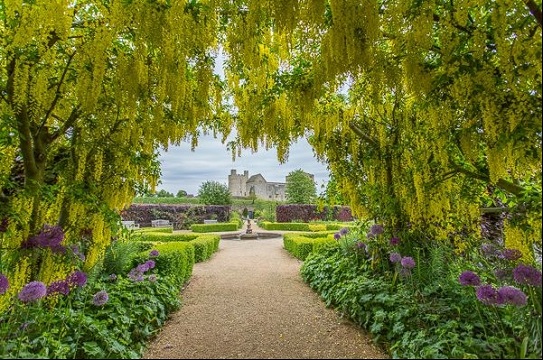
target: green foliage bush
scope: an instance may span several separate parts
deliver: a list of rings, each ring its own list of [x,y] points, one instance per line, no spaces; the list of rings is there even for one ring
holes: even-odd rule
[[[58,295],[57,301],[49,302],[45,300],[27,304],[17,301],[9,311],[0,314],[0,358],[9,359],[37,358],[50,359],[58,358],[91,359],[126,358],[141,358],[148,341],[163,325],[169,314],[180,307],[179,286],[173,277],[166,276],[155,270],[151,270],[152,274],[142,281],[136,282],[130,280],[122,275],[118,275],[116,279],[103,278],[88,284],[82,288],[74,290],[65,296]],[[98,306],[93,303],[93,297],[100,291],[105,291],[108,296],[107,303]]]
[[[159,256],[153,259],[155,260],[157,272],[162,275],[172,278],[175,284],[180,286],[188,280],[192,274],[194,263],[196,262],[195,249],[194,245],[190,242],[166,242],[164,243],[152,243],[152,249],[159,251]],[[133,267],[149,259],[149,251],[144,251],[134,257]]]
[[[129,241],[127,240],[118,240],[112,242],[108,248],[106,249],[102,263],[102,269],[101,271],[107,274],[120,274],[128,272],[132,266],[138,253],[143,251],[148,250],[152,247],[151,243]]]
[[[310,231],[309,224],[307,223],[298,223],[294,222],[288,223],[275,223],[264,221],[259,223],[259,226],[266,230],[270,230],[291,231]]]
[[[541,285],[529,286],[515,283],[511,275],[505,283],[509,286],[514,285],[529,295],[527,305],[486,305],[477,298],[475,286],[464,286],[459,279],[466,269],[478,271],[483,285],[498,282],[495,271],[510,269],[521,263],[510,260],[504,260],[497,255],[489,263],[477,253],[477,248],[460,256],[446,243],[424,241],[423,234],[404,233],[402,239],[387,238],[373,227],[368,233],[356,232],[341,235],[337,242],[340,246],[324,244],[319,250],[310,252],[300,270],[302,277],[321,297],[327,306],[333,307],[370,332],[376,341],[382,344],[393,358],[541,358]],[[403,265],[406,258],[414,259],[414,268],[407,268]],[[392,254],[401,254],[401,262],[392,263]]]
[[[206,235],[196,234],[178,234],[180,233],[166,234],[149,232],[134,236],[133,239],[138,242],[157,244],[167,244],[180,242],[183,243],[188,243],[194,247],[194,262],[199,262],[204,261],[210,258],[214,252],[218,250],[220,240],[220,236],[210,234]],[[145,253],[141,253],[139,257],[135,259],[135,262],[141,261],[145,257]]]
[[[194,240],[190,242],[195,248],[195,262],[201,262],[209,259],[218,249],[219,244],[220,240],[220,236],[216,235],[201,235]]]
[[[136,234],[132,238],[133,241],[154,242],[158,241],[163,242],[185,242],[193,240],[199,236],[196,234],[174,233],[147,232],[146,233]]]
[[[228,223],[224,223],[206,224],[195,224],[191,225],[191,231],[198,233],[218,232],[227,231],[235,231],[239,229],[239,222],[232,222]]]
[[[149,232],[154,233],[173,233],[173,227],[169,226],[171,227],[150,227],[140,228],[136,230],[134,230],[134,234],[149,233]]]
[[[316,251],[327,244],[337,245],[337,243],[329,233],[315,233],[313,234],[309,233],[307,237],[306,234],[284,234],[283,239],[283,245],[286,250],[295,257],[303,261],[312,251]]]

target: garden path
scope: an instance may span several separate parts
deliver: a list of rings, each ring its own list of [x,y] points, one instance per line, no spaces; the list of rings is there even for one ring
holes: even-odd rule
[[[209,261],[195,264],[192,277],[182,292],[182,307],[172,315],[160,332],[150,343],[143,358],[224,358],[350,358],[365,359],[388,358],[384,351],[374,344],[369,335],[325,305],[319,297],[300,277],[299,270],[302,262],[294,258],[283,249],[282,237],[253,240],[222,239],[218,251]],[[253,233],[263,231],[252,224]]]

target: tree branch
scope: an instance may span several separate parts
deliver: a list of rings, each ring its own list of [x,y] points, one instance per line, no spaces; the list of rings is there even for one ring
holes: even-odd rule
[[[516,196],[520,196],[524,190],[524,188],[509,181],[503,179],[499,179],[495,185],[507,191]],[[453,164],[453,168],[459,172],[469,176],[473,178],[481,180],[490,183],[490,177],[484,174],[483,174],[465,169],[458,165]]]
[[[354,121],[349,121],[349,126],[354,133],[361,138],[367,142],[373,147],[377,150],[379,149],[379,145],[376,140],[375,140],[364,133],[362,129],[356,124],[355,125]]]
[[[524,2],[530,11],[530,13],[534,16],[538,23],[541,29],[542,25],[542,11],[535,2],[536,1],[530,0],[524,0]]]
[[[38,133],[44,127],[50,115],[54,109],[57,103],[61,96],[60,88],[62,85],[65,79],[67,72],[72,61],[74,56],[75,56],[76,52],[74,51],[69,57],[65,68],[64,69],[60,79],[57,85],[57,87],[55,93],[55,97],[51,103],[51,105],[47,111],[41,124],[38,130]]]
[[[62,134],[63,134],[71,127],[72,127],[75,122],[78,118],[81,113],[79,108],[81,107],[77,106],[75,107],[74,107],[70,115],[66,121],[64,121],[64,123],[62,127],[52,134],[50,138],[52,142]],[[59,118],[57,117],[55,116],[55,118]]]

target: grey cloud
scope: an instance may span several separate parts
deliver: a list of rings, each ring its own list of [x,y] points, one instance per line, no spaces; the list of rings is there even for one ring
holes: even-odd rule
[[[240,174],[245,170],[249,170],[249,175],[261,173],[267,181],[284,182],[287,175],[292,171],[299,169],[314,174],[318,191],[320,191],[320,186],[328,180],[328,172],[325,164],[320,163],[314,158],[312,150],[305,140],[301,140],[297,143],[293,144],[289,152],[288,161],[281,165],[277,159],[275,150],[261,150],[254,153],[250,150],[243,150],[241,156],[232,161],[231,153],[219,139],[215,139],[210,135],[199,137],[199,145],[191,152],[189,143],[182,143],[177,146],[170,146],[167,151],[162,151],[160,156],[162,176],[158,189],[164,189],[175,194],[178,190],[182,189],[196,196],[199,186],[206,181],[216,181],[227,185],[230,170],[235,169]]]

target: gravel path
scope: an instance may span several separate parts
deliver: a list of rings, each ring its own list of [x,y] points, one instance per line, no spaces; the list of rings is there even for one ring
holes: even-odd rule
[[[361,359],[389,358],[361,329],[337,315],[335,311],[327,308],[317,294],[304,283],[299,274],[301,263],[283,249],[282,237],[269,239],[247,240],[221,240],[218,252],[209,261],[195,264],[190,282],[182,292],[183,305],[180,310],[173,314],[161,331],[149,345],[143,358],[224,358],[356,358]]]

